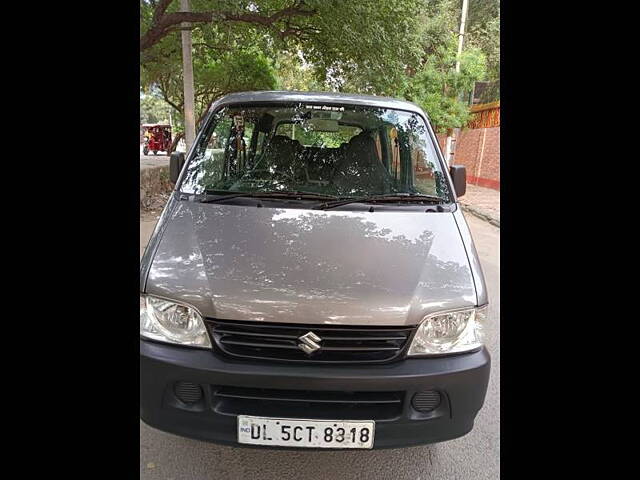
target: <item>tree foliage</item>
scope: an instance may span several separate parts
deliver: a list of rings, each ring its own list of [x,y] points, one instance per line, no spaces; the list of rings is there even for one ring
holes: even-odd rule
[[[475,81],[483,77],[485,70],[485,64],[484,55],[477,49],[469,49],[462,54],[460,71],[457,75],[453,68],[443,69],[442,63],[435,61],[427,61],[409,80],[407,85],[402,92],[402,96],[420,105],[429,115],[430,119],[437,131],[443,132],[451,128],[459,128],[464,126],[468,120],[469,114],[467,103],[459,97],[470,92]],[[449,57],[449,63],[455,63],[455,55]]]
[[[288,3],[277,0],[265,2],[254,1],[194,0],[191,4],[191,12],[181,12],[177,0],[141,0],[141,25],[140,50],[144,51],[152,47],[170,34],[181,30],[183,21],[197,25],[220,24],[225,23],[255,25],[269,29],[282,38],[289,36],[297,36],[304,32],[304,28],[292,23],[299,17],[315,16],[317,12],[312,8],[307,7],[304,0],[298,0]]]
[[[146,94],[141,92],[140,101],[140,124],[151,123],[169,123],[171,107],[163,100],[159,92],[151,90]]]
[[[301,52],[291,52],[283,51],[278,53],[275,62],[275,68],[277,72],[278,82],[278,89],[296,91],[320,91],[326,88],[322,80],[319,80],[316,71],[311,64],[306,63],[301,55]]]
[[[197,24],[193,30],[194,62],[197,116],[201,116],[213,99],[226,93],[241,90],[273,89],[279,82],[289,88],[309,89],[318,88],[339,90],[348,85],[350,89],[380,94],[390,92],[394,84],[401,80],[404,67],[418,58],[416,47],[418,26],[416,19],[422,0],[406,0],[402,2],[387,0],[360,0],[356,2],[337,0],[257,0],[246,2],[227,0],[192,0],[193,12],[212,11],[231,12],[239,18],[245,13],[275,18],[278,12],[313,12],[313,15],[297,15],[295,21],[282,15],[272,24],[236,21],[220,21],[217,16],[212,22]],[[172,30],[141,52],[142,88],[158,87],[166,101],[180,113],[182,109],[181,43],[179,35]],[[154,2],[143,0],[140,29],[146,33],[163,18],[177,12],[178,2]],[[276,66],[285,67],[280,81],[274,79]],[[299,68],[300,76],[290,69],[303,63],[312,67]]]
[[[481,49],[487,58],[487,66],[488,80],[492,81],[499,80],[500,68],[500,0],[471,0],[468,15],[468,21],[467,40],[469,45],[477,47]]]
[[[460,15],[459,2],[454,0],[429,0],[420,16],[421,59],[408,73],[406,81],[401,85],[396,94],[417,103],[426,111],[437,130],[443,132],[448,129],[465,126],[469,116],[466,97],[472,90],[475,82],[486,77],[486,55],[477,47],[466,47],[460,59],[460,72],[456,73],[455,68],[457,57],[458,34]]]
[[[319,16],[303,20],[310,26],[312,21],[316,31],[304,41],[298,40],[296,46],[302,53],[305,60],[314,65],[317,80],[321,81],[330,89],[340,91],[355,91],[383,95],[392,93],[397,83],[402,82],[406,66],[415,63],[420,58],[419,37],[419,14],[424,0],[361,0],[348,2],[339,0],[314,0],[313,5]]]
[[[457,33],[459,26],[461,0],[253,0],[191,0],[193,15],[188,17],[179,12],[179,0],[141,0],[141,85],[145,91],[155,90],[174,110],[179,121],[182,114],[182,71],[180,21],[193,21],[194,72],[196,96],[196,116],[201,118],[212,101],[220,96],[234,91],[271,89],[306,90],[327,90],[392,96],[408,99],[422,105],[440,131],[464,125],[469,114],[465,99],[476,80],[495,80],[499,78],[499,0],[470,0],[468,30],[459,74],[455,72]]]
[[[193,62],[194,76],[198,79],[195,85],[196,112],[201,115],[216,98],[235,91],[258,90],[269,90],[277,87],[277,78],[272,64],[261,51],[252,48],[248,48],[231,53],[225,52],[215,58],[211,58],[207,55],[195,57]],[[156,64],[148,68],[143,68],[144,83],[149,86],[156,85],[159,89],[165,101],[180,114],[183,109],[183,90],[182,67],[181,62],[161,65]]]

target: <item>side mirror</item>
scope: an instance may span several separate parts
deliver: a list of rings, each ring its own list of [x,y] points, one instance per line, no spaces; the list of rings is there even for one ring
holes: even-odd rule
[[[452,179],[455,192],[457,197],[463,196],[466,192],[466,167],[463,165],[451,165],[449,171]]]
[[[177,183],[180,173],[185,162],[185,156],[184,152],[173,152],[170,157],[170,180],[173,184]]]

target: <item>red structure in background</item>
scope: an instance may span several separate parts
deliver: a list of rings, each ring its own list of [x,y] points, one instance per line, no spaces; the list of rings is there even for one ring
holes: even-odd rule
[[[472,117],[467,126],[471,129],[496,127],[500,126],[500,101],[490,103],[471,106],[470,110]]]
[[[467,126],[458,133],[455,145],[454,163],[466,166],[468,184],[489,188],[500,191],[500,101],[491,103],[472,106],[470,110],[472,117]],[[444,149],[446,134],[438,134],[438,141],[442,150]]]
[[[149,151],[153,151],[156,156],[158,151],[162,151],[168,154],[171,147],[172,140],[171,135],[171,126],[163,124],[145,124],[141,126],[145,130],[144,137],[143,155],[147,155]]]

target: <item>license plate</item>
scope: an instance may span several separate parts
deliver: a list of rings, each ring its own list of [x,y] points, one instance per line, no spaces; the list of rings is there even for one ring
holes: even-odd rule
[[[290,419],[247,416],[238,415],[238,442],[244,444],[293,447],[349,449],[372,449],[374,440],[375,421],[322,420]]]

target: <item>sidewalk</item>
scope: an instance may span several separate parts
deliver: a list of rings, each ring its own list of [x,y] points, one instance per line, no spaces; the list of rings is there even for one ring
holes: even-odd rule
[[[464,211],[472,214],[500,228],[500,192],[492,189],[467,184],[466,194],[459,199]]]
[[[144,213],[150,215],[159,213],[168,199],[169,193],[172,189],[172,185],[169,181],[169,157],[164,155],[143,155],[141,145],[140,156],[140,207],[141,219]]]

